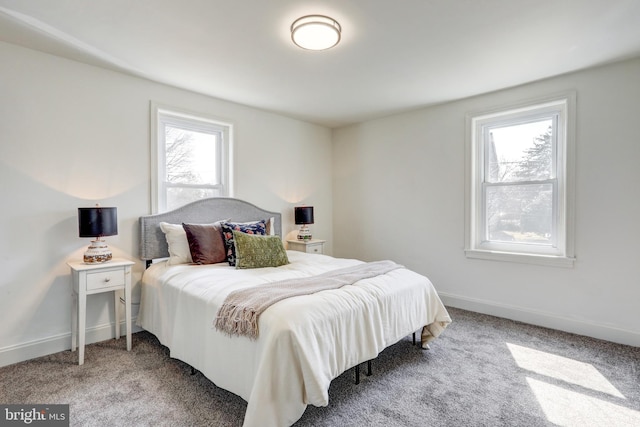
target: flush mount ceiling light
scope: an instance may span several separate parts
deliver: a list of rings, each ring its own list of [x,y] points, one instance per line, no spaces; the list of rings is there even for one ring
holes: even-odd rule
[[[341,27],[337,21],[329,17],[321,15],[308,15],[300,18],[293,22],[291,26],[291,36],[294,43],[301,48],[311,50],[323,50],[328,49],[334,46],[340,41],[341,35]]]

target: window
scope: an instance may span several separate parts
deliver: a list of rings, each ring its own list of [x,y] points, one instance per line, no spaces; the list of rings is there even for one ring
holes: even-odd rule
[[[573,139],[572,115],[576,97],[571,95],[539,101],[528,105],[468,116],[467,127],[469,132],[467,158],[468,165],[466,253],[467,257],[567,266],[573,265],[572,223]]]
[[[220,196],[231,196],[231,151],[232,125],[218,120],[152,104],[152,201],[154,213],[171,210],[188,203],[202,198]]]

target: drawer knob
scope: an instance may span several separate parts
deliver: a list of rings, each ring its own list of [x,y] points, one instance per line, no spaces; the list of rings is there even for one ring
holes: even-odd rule
[[[110,282],[111,279],[108,277],[107,277],[103,280],[106,282]]]

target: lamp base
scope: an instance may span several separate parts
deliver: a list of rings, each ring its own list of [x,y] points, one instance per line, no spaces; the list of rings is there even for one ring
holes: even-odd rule
[[[105,242],[106,241],[100,240],[93,240],[89,246],[84,254],[83,261],[87,264],[97,264],[107,262],[112,259],[112,253]]]
[[[306,225],[302,225],[298,233],[297,238],[299,240],[311,240],[312,236],[309,227]]]

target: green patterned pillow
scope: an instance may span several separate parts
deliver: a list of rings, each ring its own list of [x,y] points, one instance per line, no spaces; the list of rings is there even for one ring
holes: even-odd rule
[[[247,234],[239,231],[233,230],[233,234],[236,256],[236,268],[243,269],[281,266],[289,263],[289,261],[280,236],[258,235]]]

